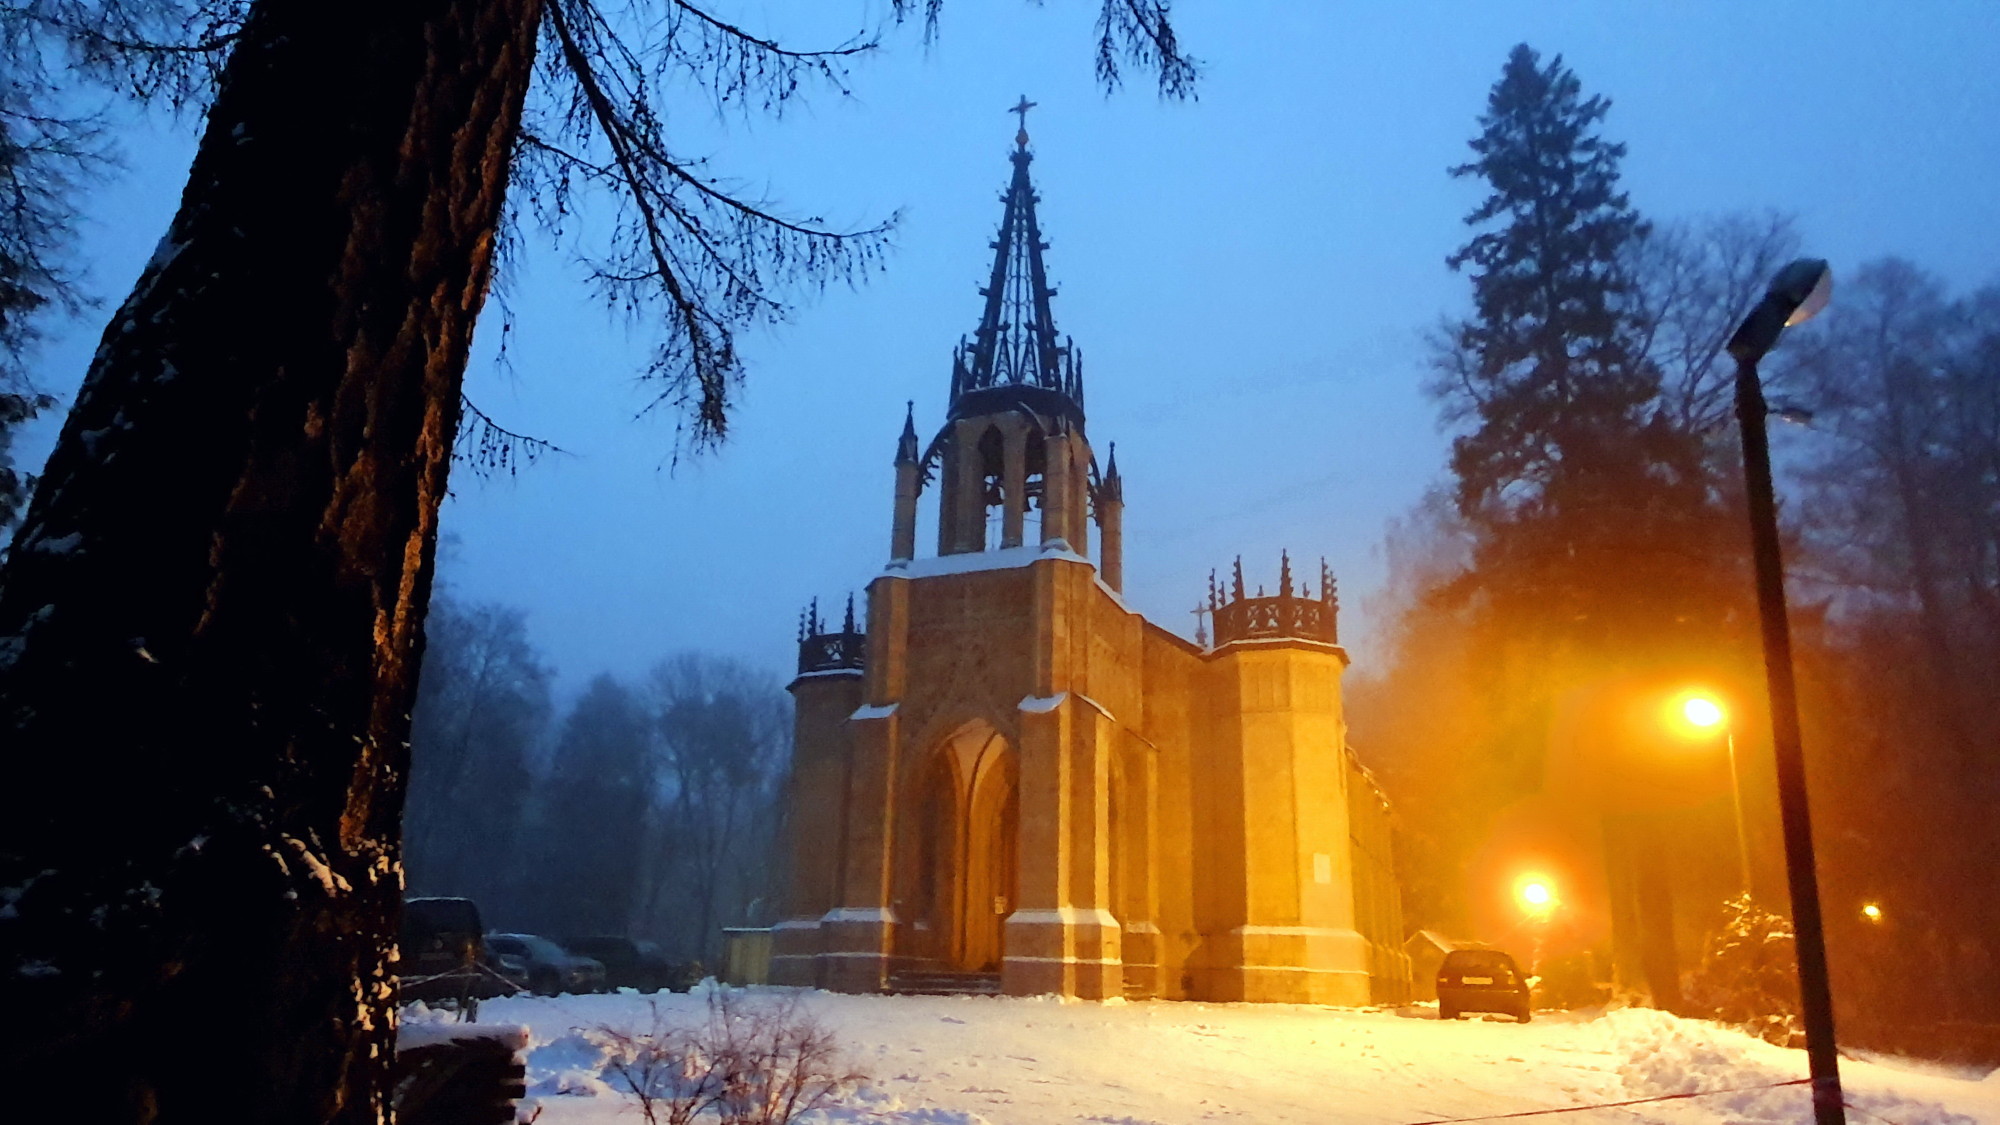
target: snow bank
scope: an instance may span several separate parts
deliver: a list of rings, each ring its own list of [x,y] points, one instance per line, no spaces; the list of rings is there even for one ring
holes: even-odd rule
[[[609,1052],[602,1043],[583,1031],[573,1031],[536,1045],[527,1056],[529,1085],[528,1094],[532,1097],[616,1097],[621,1093],[608,1082]]]
[[[848,996],[788,989],[752,989],[753,998],[794,999],[837,1036],[847,1062],[869,1079],[839,1104],[802,1119],[799,1125],[1208,1125],[1225,1119],[1271,1125],[1383,1125],[1586,1106],[1671,1094],[1761,1086],[1805,1077],[1805,1053],[1777,1047],[1718,1025],[1635,1008],[1603,1014],[1545,1013],[1526,1026],[1498,1020],[1438,1021],[1434,1009],[1350,1010],[1303,1006],[1152,1002],[1105,1005],[1032,998]],[[592,1033],[603,1026],[634,1032],[704,1018],[705,997],[692,995],[507,998],[483,1003],[482,1013],[529,1027],[528,1079],[545,1125],[611,1125],[640,1119]],[[1859,1110],[1897,1125],[2000,1125],[2000,1079],[1980,1080],[1844,1059],[1843,1074],[1850,1100]],[[1729,1093],[1545,1118],[1549,1125],[1648,1122],[1662,1125],[1794,1125],[1811,1120],[1804,1086]],[[1856,1112],[1855,1125],[1881,1125]]]
[[[1812,1119],[1810,1087],[1802,1086],[1769,1087],[1805,1076],[1805,1055],[1708,1022],[1681,1019],[1657,1010],[1627,1008],[1593,1021],[1609,1052],[1627,1059],[1618,1072],[1634,1098],[1703,1091],[1732,1091],[1699,1098],[1702,1111],[1742,1125],[1787,1125]],[[1980,1125],[1976,1118],[1948,1111],[1944,1106],[1883,1089],[1879,1084],[1885,1068],[1843,1062],[1843,1085],[1848,1103],[1870,1115],[1901,1125]]]

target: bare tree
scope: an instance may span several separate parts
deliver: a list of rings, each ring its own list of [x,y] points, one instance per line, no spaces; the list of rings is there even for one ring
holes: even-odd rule
[[[1660,373],[1660,404],[1679,430],[1715,438],[1731,425],[1733,367],[1722,346],[1760,296],[1780,265],[1798,254],[1799,240],[1789,215],[1767,212],[1725,214],[1655,224],[1649,234],[1627,246],[1633,321],[1639,332],[1639,347]]]
[[[651,724],[643,701],[632,689],[608,675],[595,676],[565,718],[550,767],[537,796],[530,856],[536,890],[527,916],[541,931],[567,936],[630,933],[639,901],[640,846],[652,808],[651,797],[656,769]]]
[[[363,0],[338,6],[282,0],[22,0],[21,10],[61,31],[95,72],[135,84],[219,74],[190,178],[170,229],[106,331],[0,577],[0,735],[13,786],[34,799],[0,823],[1,971],[0,1078],[78,1090],[78,1117],[174,1123],[227,1114],[242,1121],[380,1121],[387,1113],[406,749],[442,496],[462,413],[461,382],[517,165],[532,162],[620,186],[633,237],[604,257],[606,286],[652,286],[674,329],[657,369],[671,401],[686,402],[695,442],[721,436],[740,363],[728,335],[795,291],[869,268],[884,231],[838,232],[736,205],[666,149],[657,100],[697,87],[740,90],[753,104],[779,106],[870,44],[796,52],[678,0],[636,8],[629,35],[590,0]],[[1137,27],[1170,88],[1179,69],[1161,3],[1108,0],[1110,34]],[[519,143],[533,85],[562,120],[595,129],[591,146],[563,146],[561,129]],[[241,1079],[221,1094],[207,1074],[217,1044],[228,1044]]]
[[[549,718],[552,671],[529,641],[522,611],[497,604],[459,602],[439,594],[430,605],[423,670],[412,722],[410,784],[404,831],[408,889],[416,893],[470,896],[479,900],[490,918],[506,915],[519,900],[516,875],[529,781],[529,757]]]
[[[778,798],[789,756],[790,700],[764,675],[730,660],[689,652],[659,664],[648,681],[662,776],[662,863],[653,878],[654,916],[684,911],[675,926],[689,951],[713,964],[721,949],[719,926],[773,888],[768,869],[773,858]]]
[[[1957,731],[1961,761],[1981,754],[1979,732],[1994,722],[1989,678],[1980,674],[2000,659],[2000,418],[2000,293],[1990,290],[1958,302],[1948,298],[1937,280],[1906,261],[1890,259],[1864,265],[1844,288],[1841,316],[1802,338],[1781,378],[1816,409],[1814,427],[1832,439],[1813,443],[1808,527],[1817,579],[1850,612],[1884,609],[1906,612],[1916,625],[1932,682],[1944,691],[1939,703]]]

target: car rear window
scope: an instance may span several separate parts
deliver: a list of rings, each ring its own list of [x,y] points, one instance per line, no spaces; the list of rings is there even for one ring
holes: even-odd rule
[[[1507,954],[1496,951],[1478,950],[1459,950],[1448,953],[1441,966],[1441,972],[1462,973],[1485,973],[1494,974],[1512,972],[1514,963]]]
[[[456,898],[417,898],[405,902],[405,927],[412,931],[429,934],[445,932],[469,934],[479,934],[482,928],[477,909],[471,900]]]

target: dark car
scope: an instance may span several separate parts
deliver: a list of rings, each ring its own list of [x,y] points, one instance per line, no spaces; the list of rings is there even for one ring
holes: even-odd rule
[[[528,985],[532,990],[543,995],[555,995],[567,992],[601,992],[605,985],[605,966],[597,960],[571,953],[550,939],[531,934],[497,933],[486,935],[486,946],[494,957],[518,960],[525,968]]]
[[[676,965],[666,958],[655,943],[611,935],[596,935],[566,939],[561,943],[570,952],[597,960],[603,964],[605,971],[605,987],[614,989],[628,987],[644,992],[654,992],[671,986],[677,976]]]
[[[528,960],[525,955],[504,954],[493,948],[490,942],[482,939],[483,959],[486,966],[516,990],[527,990],[530,986]]]
[[[512,992],[512,987],[485,968],[481,918],[475,903],[465,898],[421,897],[405,901],[398,955],[397,972],[400,1001],[453,1005],[470,1016],[475,1013],[478,1000]]]
[[[1513,1015],[1523,1024],[1532,1018],[1530,986],[1513,958],[1504,952],[1486,949],[1459,949],[1447,953],[1439,969],[1436,983],[1440,1019],[1458,1019],[1465,1012],[1488,1012]]]

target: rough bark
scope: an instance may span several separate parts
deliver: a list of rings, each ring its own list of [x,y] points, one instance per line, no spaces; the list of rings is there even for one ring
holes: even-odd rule
[[[0,823],[0,1078],[10,1090],[63,1089],[79,1120],[357,1122],[384,1118],[394,1038],[391,969],[401,881],[398,834],[409,723],[441,499],[471,332],[486,286],[515,135],[532,68],[539,0],[266,0],[255,8],[227,72],[170,233],[107,331],[34,500],[0,587],[0,763],[14,797]]]

